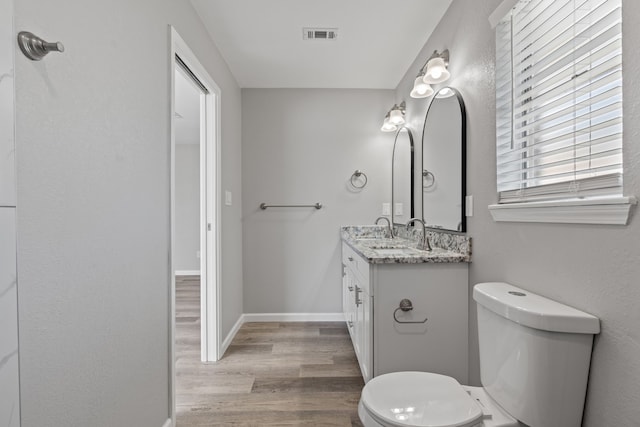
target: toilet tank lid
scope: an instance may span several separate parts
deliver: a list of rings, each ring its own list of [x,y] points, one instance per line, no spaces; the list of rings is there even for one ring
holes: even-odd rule
[[[533,328],[553,332],[595,334],[600,333],[600,325],[597,317],[541,296],[506,283],[495,282],[481,283],[474,286],[473,295],[474,300],[479,304],[499,315],[519,324]]]

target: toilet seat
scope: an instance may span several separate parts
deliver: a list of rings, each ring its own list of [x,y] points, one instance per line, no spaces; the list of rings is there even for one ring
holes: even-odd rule
[[[375,377],[366,384],[363,390],[360,403],[366,412],[377,422],[383,425],[404,427],[408,426],[423,427],[472,427],[478,425],[481,421],[483,414],[480,407],[454,378],[442,375],[424,372],[396,372]]]

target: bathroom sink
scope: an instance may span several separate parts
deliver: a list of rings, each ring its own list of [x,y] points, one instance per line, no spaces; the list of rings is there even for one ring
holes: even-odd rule
[[[420,252],[412,248],[406,247],[401,248],[386,248],[374,249],[377,255],[383,257],[406,256],[414,255]]]
[[[371,244],[367,246],[371,249],[377,250],[384,249],[407,249],[408,247],[409,246],[403,244],[383,243],[377,243],[375,244]]]
[[[396,241],[396,239],[380,238],[374,238],[370,239],[358,239],[358,242],[370,249],[376,250],[383,249],[405,249],[409,248],[406,242],[402,241]]]

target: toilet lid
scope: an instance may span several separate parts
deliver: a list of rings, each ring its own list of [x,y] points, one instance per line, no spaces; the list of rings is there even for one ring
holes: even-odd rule
[[[454,378],[437,374],[421,372],[397,372],[376,377],[369,381],[364,387],[361,398],[361,402],[370,415],[380,423],[395,426],[446,427],[467,427],[474,426],[482,416],[482,412],[478,404],[474,401]]]

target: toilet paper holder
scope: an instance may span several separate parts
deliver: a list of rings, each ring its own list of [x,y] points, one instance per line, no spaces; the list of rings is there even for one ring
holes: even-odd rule
[[[413,310],[413,306],[410,300],[405,298],[400,301],[399,307],[394,310],[393,315],[394,321],[398,323],[405,324],[422,324],[427,323],[428,317],[421,321],[405,321],[399,320],[396,316],[398,311],[408,312]]]

